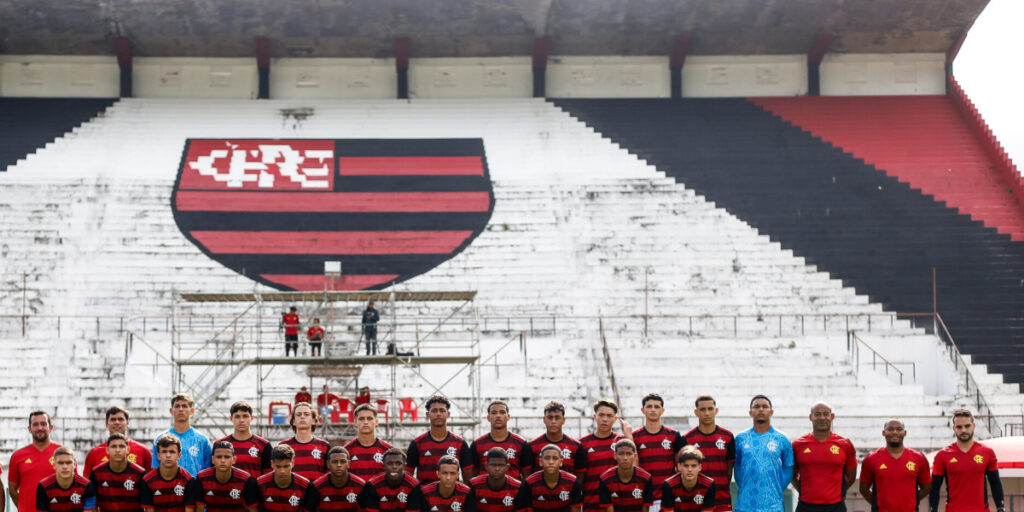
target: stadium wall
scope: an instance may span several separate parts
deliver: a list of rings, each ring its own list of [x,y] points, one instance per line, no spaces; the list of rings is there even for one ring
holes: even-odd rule
[[[255,59],[237,58],[146,58],[133,59],[133,92],[136,97],[163,98],[215,98],[254,99],[257,95],[258,83],[257,64]]]
[[[855,95],[938,95],[945,94],[945,55],[940,53],[931,54],[827,54],[820,65],[822,95],[838,96]]]
[[[682,70],[682,93],[684,97],[736,97],[759,96],[787,96],[806,95],[808,91],[806,56],[795,54],[790,55],[734,56],[698,56],[688,57]]]
[[[383,99],[394,98],[397,86],[397,79],[394,59],[328,58],[280,58],[271,61],[270,72],[270,96],[275,99],[326,98],[359,99]]]
[[[0,96],[11,97],[93,97],[106,98],[117,97],[119,92],[119,69],[116,56],[12,55],[0,55]]]
[[[530,57],[498,57],[494,58],[452,58],[410,59],[409,92],[411,98],[530,98],[533,92],[532,63]]]

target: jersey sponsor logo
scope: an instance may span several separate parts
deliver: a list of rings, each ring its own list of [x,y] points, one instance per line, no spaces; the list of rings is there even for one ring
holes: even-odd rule
[[[129,491],[130,491],[134,490],[135,482],[135,481],[131,479],[126,479],[123,485],[125,489]]]
[[[107,481],[104,481],[102,485],[102,487],[109,487],[109,485]]]
[[[431,509],[431,511],[438,511],[439,509],[438,510],[437,506],[433,506]]]
[[[292,507],[297,507],[299,504],[300,499],[298,496],[293,494],[289,499],[288,502]]]
[[[487,502],[485,498],[481,498],[479,502],[480,503],[487,504]]]
[[[153,496],[160,496],[163,494],[159,491],[161,490],[156,490],[155,492],[154,490]]]
[[[321,450],[317,449],[313,449],[311,452],[311,456],[316,460],[320,460],[323,452]]]
[[[207,497],[208,496],[213,496],[214,494],[211,489],[211,491],[206,492]]]
[[[50,501],[51,505],[52,504],[58,503],[58,500],[56,498],[52,498]]]
[[[808,447],[804,449],[802,453],[811,453],[811,451],[809,447]]]
[[[513,497],[509,495],[506,495],[502,500],[503,505],[507,507],[511,507],[513,505],[514,501]]]
[[[382,496],[384,497],[381,497],[380,501],[382,502],[386,502],[388,501],[386,496]]]
[[[540,501],[545,501],[544,496],[538,496],[537,500]]]
[[[374,452],[373,458],[374,462],[381,463],[382,463],[383,459],[383,453],[379,452],[375,453]]]
[[[426,457],[432,456],[429,450],[426,450],[423,455]]]
[[[611,495],[612,498],[617,498],[618,496],[616,492],[612,492]]]
[[[837,455],[840,453],[840,447],[836,445],[832,445],[829,449],[830,453]]]
[[[588,449],[588,453],[594,453],[595,451],[593,447],[592,447]]]
[[[887,469],[887,465],[883,463],[884,464],[881,464],[879,468],[880,470],[885,469]],[[910,464],[912,464],[911,462]]]
[[[693,502],[697,504],[702,504],[704,500],[704,496],[700,494],[696,494],[693,498]]]
[[[329,497],[330,496],[325,496],[323,500],[321,501],[325,502],[329,502],[331,501]]]
[[[214,260],[240,274],[280,290],[321,290],[325,282],[322,270],[324,261],[346,260],[346,278],[340,287],[353,290],[381,288],[425,273],[463,251],[486,227],[494,209],[493,188],[488,170],[483,142],[480,138],[445,139],[186,139],[171,202],[175,222],[185,237]],[[301,264],[286,256],[301,256]],[[369,258],[384,253],[388,258]]]
[[[672,444],[670,440],[666,438],[661,441],[661,447],[666,450],[671,450],[672,446]]]
[[[643,443],[637,448],[640,449],[646,449],[646,445]]]
[[[409,495],[404,492],[400,492],[396,496],[399,502],[404,503],[406,503]]]
[[[718,438],[715,443],[716,448],[723,450],[726,448],[726,442],[723,438]]]
[[[26,464],[31,464],[32,462],[31,458],[26,458],[25,463]]]
[[[956,457],[952,457],[949,462],[952,463],[957,463],[958,461]]]
[[[346,499],[349,503],[355,503],[358,497],[355,493],[351,492],[347,494]]]
[[[642,497],[642,490],[639,488],[635,488],[632,492],[632,497],[636,499],[641,499]]]
[[[197,446],[191,446],[188,451],[191,457],[198,457],[199,455],[199,447]]]
[[[183,485],[177,484],[174,488],[174,492],[176,496],[183,496],[184,494],[185,489]]]
[[[910,471],[916,471],[917,467],[916,463],[912,461],[908,462],[907,461],[906,468]]]
[[[129,453],[127,456],[128,461],[132,462],[133,463],[137,463],[137,458],[138,460],[137,454]]]
[[[266,502],[272,503],[273,501],[272,497],[270,497],[268,496],[265,501]]]
[[[564,490],[559,493],[559,499],[562,501],[568,501],[570,496],[569,492]]]
[[[678,497],[675,498],[675,502],[682,502],[682,501],[681,497],[676,496]]]
[[[973,458],[974,462],[980,464],[984,462],[984,458],[983,456],[979,454],[980,455],[975,455]]]
[[[446,454],[453,457],[457,455],[457,451],[455,447],[453,446],[449,446],[446,450]]]
[[[357,461],[359,460],[358,456],[354,455],[353,455],[350,460],[353,461]]]
[[[231,498],[235,500],[240,499],[241,495],[241,491],[238,489],[232,489],[229,494]]]
[[[255,446],[248,448],[248,454],[250,457],[254,457],[254,458],[259,456],[259,450]]]

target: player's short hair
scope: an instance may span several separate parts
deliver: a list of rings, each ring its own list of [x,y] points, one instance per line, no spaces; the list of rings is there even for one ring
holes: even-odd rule
[[[716,401],[711,395],[707,394],[702,394],[695,399],[695,408],[699,407],[699,402],[704,401],[712,401],[713,405],[717,405]]]
[[[449,400],[445,397],[441,395],[434,395],[429,397],[425,403],[425,408],[429,411],[431,405],[435,403],[439,403],[444,404],[447,410],[451,411],[451,404]]]
[[[76,459],[76,455],[73,449],[67,446],[59,446],[55,451],[53,455],[54,459],[55,459],[59,456],[63,455],[67,455],[71,456],[73,460]]]
[[[676,460],[677,464],[690,460],[695,460],[699,463],[703,463],[704,456],[699,449],[692,445],[688,445],[680,449],[676,456]]]
[[[383,455],[382,460],[386,458],[391,455],[397,455],[402,458],[403,462],[407,459],[405,451],[400,448],[396,447],[392,447],[387,450]]]
[[[237,401],[230,406],[229,413],[231,416],[238,412],[242,411],[250,414],[250,416],[253,415],[253,408],[248,402],[244,401]]]
[[[509,412],[510,410],[508,403],[504,400],[498,399],[490,402],[486,409],[488,414],[490,414],[491,407],[498,405],[504,405],[506,412]]]
[[[289,310],[290,311],[295,312],[293,311],[297,311],[297,307],[295,306],[291,306]]]
[[[442,465],[455,465],[458,470],[460,466],[459,460],[455,457],[450,455],[443,455],[439,460],[437,464],[439,470]]]
[[[329,460],[332,455],[337,454],[345,454],[346,458],[350,458],[350,454],[348,450],[344,446],[336,445],[338,446],[333,446],[328,450],[327,457]]]
[[[185,401],[190,407],[194,407],[195,402],[192,396],[186,393],[177,393],[171,397],[171,402],[172,408],[176,402],[181,401]]]
[[[555,401],[551,401],[545,406],[543,411],[545,415],[551,412],[560,412],[564,417],[565,413],[565,407],[559,402]]]
[[[360,412],[364,411],[368,411],[372,413],[376,417],[378,414],[377,408],[373,406],[368,403],[358,405],[353,412],[353,417],[357,417]]]
[[[130,419],[128,411],[124,408],[120,406],[115,405],[108,408],[105,412],[105,421],[109,420],[111,416],[120,413],[124,415],[126,421]]]
[[[643,397],[641,403],[642,407],[645,406],[647,401],[654,400],[658,401],[664,408],[664,400],[659,394],[655,393],[649,393]]]
[[[313,320],[313,323],[319,323],[319,318],[315,317],[311,320]]]
[[[106,445],[109,446],[112,442],[120,440],[121,441],[128,445],[128,440],[127,436],[122,433],[114,433],[109,435],[106,442]]]
[[[311,431],[315,431],[320,420],[319,412],[317,410],[310,402],[299,402],[293,407],[289,417],[289,423],[293,431],[297,431],[294,422],[295,415],[298,408],[303,406],[307,407],[311,410],[313,419],[311,427]]]
[[[180,454],[182,450],[181,440],[178,437],[171,434],[165,434],[158,438],[156,443],[158,452],[160,448],[166,448],[171,446],[175,446]]]
[[[612,399],[608,398],[604,398],[594,402],[593,407],[593,411],[596,413],[601,406],[610,407],[616,415],[619,409],[618,405]]]
[[[890,423],[895,422],[899,423],[905,430],[905,424],[903,420],[899,418],[894,417],[892,418],[887,419],[883,425],[883,430],[887,428]]]
[[[29,413],[29,426],[31,426],[32,421],[32,417],[40,415],[46,416],[48,426],[52,424],[51,416],[46,411],[42,410],[36,410]]]
[[[628,439],[620,439],[614,443],[614,448],[616,453],[621,447],[627,447],[631,448],[634,453],[637,452],[636,444],[632,440]]]
[[[493,459],[503,460],[507,463],[509,458],[507,452],[503,449],[499,447],[493,447],[487,451],[484,457],[486,463]]]
[[[271,460],[274,461],[290,460],[294,460],[295,456],[295,451],[291,446],[284,444],[279,444],[272,449],[271,456]]]
[[[549,443],[541,448],[539,454],[542,458],[545,452],[554,450],[559,457],[562,458],[562,453],[561,449],[557,444]]]
[[[766,396],[762,394],[757,394],[759,395],[756,395],[751,399],[749,407],[752,407],[755,401],[759,399],[763,399],[767,401],[769,403],[769,407],[773,409],[773,406],[771,400]]]
[[[952,414],[952,418],[964,417],[973,420],[973,415],[970,410],[963,408],[955,410]]]
[[[234,456],[234,447],[230,441],[224,440],[220,440],[213,443],[211,451],[211,455],[215,453],[219,449],[227,449],[231,451],[232,456]]]

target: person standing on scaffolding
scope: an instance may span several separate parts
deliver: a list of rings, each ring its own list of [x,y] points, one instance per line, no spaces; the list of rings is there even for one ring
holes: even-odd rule
[[[378,312],[374,307],[374,302],[370,301],[362,314],[362,330],[366,345],[366,355],[371,355],[371,347],[373,356],[377,354],[377,324],[380,317]]]
[[[294,356],[298,356],[298,336],[300,319],[297,313],[297,308],[293,305],[287,313],[283,314],[282,323],[285,332],[284,339],[285,337],[286,358],[291,352]]]

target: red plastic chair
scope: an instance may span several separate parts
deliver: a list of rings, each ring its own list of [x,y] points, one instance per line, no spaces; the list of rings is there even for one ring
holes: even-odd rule
[[[389,421],[389,404],[388,400],[379,399],[374,402],[376,403],[378,416],[383,415],[385,422]]]
[[[346,414],[348,422],[354,422],[354,410],[352,406],[352,402],[346,398],[341,398],[341,399],[333,402],[335,406],[332,412],[331,419],[332,423],[339,423],[341,420],[341,414]]]
[[[407,412],[410,416],[412,421],[418,421],[418,409],[415,400],[412,398],[402,398],[398,400],[400,401],[399,421],[402,421]]]

